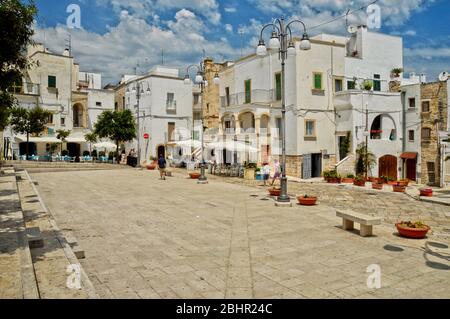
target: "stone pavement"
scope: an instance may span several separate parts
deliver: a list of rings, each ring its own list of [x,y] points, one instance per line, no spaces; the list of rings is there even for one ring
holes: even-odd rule
[[[322,196],[320,205],[312,207],[275,208],[272,200],[266,196],[266,189],[253,185],[242,185],[243,181],[211,177],[210,184],[201,186],[188,179],[186,171],[175,171],[174,177],[162,182],[157,178],[158,172],[131,170],[46,173],[32,175],[39,183],[40,192],[61,228],[73,231],[86,252],[86,259],[81,262],[101,298],[398,298],[450,298],[450,252],[448,239],[445,235],[448,227],[448,217],[436,206],[414,201],[406,196],[392,194],[381,197],[351,190],[299,184],[292,192],[313,193]],[[335,207],[355,208],[371,214],[382,214],[386,220],[404,217],[427,217],[440,230],[427,240],[412,241],[396,236],[392,225],[386,224],[375,229],[376,237],[362,238],[356,233],[341,230],[341,221],[335,215]],[[367,268],[374,264],[380,265],[382,274],[382,289],[369,289]]]

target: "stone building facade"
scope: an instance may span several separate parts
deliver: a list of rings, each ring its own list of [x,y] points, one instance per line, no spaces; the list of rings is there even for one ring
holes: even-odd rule
[[[204,60],[205,72],[205,77],[208,82],[208,86],[204,89],[203,100],[201,101],[202,105],[203,113],[204,125],[208,130],[213,129],[218,129],[220,124],[220,103],[219,86],[214,84],[214,77],[220,73],[226,66],[226,63],[215,63],[212,58],[207,58]]]
[[[448,88],[447,82],[435,82],[421,85],[421,148],[421,169],[422,183],[433,186],[439,186],[441,185],[442,157],[441,149],[440,132],[446,132],[448,129]]]

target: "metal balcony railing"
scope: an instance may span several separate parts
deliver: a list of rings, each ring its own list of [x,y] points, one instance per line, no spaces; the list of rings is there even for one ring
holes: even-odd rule
[[[270,103],[282,100],[281,99],[279,94],[277,94],[276,90],[263,90],[257,89],[259,90],[253,90],[249,92],[245,92],[232,94],[224,96],[221,96],[221,108],[233,107],[247,104],[256,103]]]
[[[40,85],[38,84],[24,82],[26,83],[22,83],[22,85],[14,85],[7,89],[8,92],[13,94],[32,95],[39,95],[40,93]]]
[[[177,105],[176,101],[175,101],[170,100],[166,101],[166,109],[168,113],[176,113],[177,109]]]

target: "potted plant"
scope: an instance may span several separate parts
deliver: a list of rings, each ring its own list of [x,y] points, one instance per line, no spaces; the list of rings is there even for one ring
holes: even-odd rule
[[[157,160],[158,160],[157,158],[152,156],[151,159],[150,157],[151,162],[146,164],[147,169],[150,170],[155,170],[157,166]]]
[[[377,180],[372,182],[372,188],[376,190],[382,190],[384,185],[382,181],[377,179]]]
[[[257,164],[255,163],[249,163],[245,165],[244,175],[244,179],[249,180],[255,180],[256,171],[257,167]]]
[[[190,178],[196,180],[200,178],[201,174],[202,173],[196,172],[193,172],[189,173]]]
[[[403,74],[403,68],[395,68],[391,70],[391,78],[399,78],[401,74],[402,72]]]
[[[268,190],[270,195],[270,196],[274,197],[278,197],[281,196],[281,188],[277,187],[273,187]]]
[[[342,183],[349,184],[353,184],[354,182],[355,176],[352,174],[347,174],[347,176],[346,177],[342,179]]]
[[[360,143],[356,151],[356,156],[357,158],[355,170],[357,176],[368,176],[370,172],[377,163],[376,156],[367,148],[365,143]]]
[[[424,188],[420,189],[420,196],[423,197],[432,197],[433,195],[433,189],[429,188]]]
[[[336,184],[340,184],[342,180],[340,175],[338,174],[336,170],[332,170],[334,171],[325,171],[323,174],[324,177],[327,182],[327,183]]]
[[[424,239],[428,233],[431,229],[427,224],[426,226],[423,222],[417,221],[419,222],[405,222],[401,222],[396,224],[396,227],[399,233],[402,237],[417,239]]]
[[[353,186],[364,187],[366,186],[366,179],[363,177],[357,176],[359,177],[356,177],[353,184],[355,185]]]
[[[401,186],[408,187],[410,182],[408,179],[403,179],[399,181],[398,180],[398,185]]]
[[[370,80],[366,80],[364,81],[362,87],[363,85],[364,90],[369,91],[371,91],[373,87],[373,82]]]
[[[402,186],[398,183],[395,184],[391,186],[393,186],[393,191],[397,193],[405,193],[406,191],[406,186]]]
[[[312,206],[316,205],[318,198],[315,196],[311,196],[306,195],[302,196],[298,196],[297,198],[299,205],[306,206]]]

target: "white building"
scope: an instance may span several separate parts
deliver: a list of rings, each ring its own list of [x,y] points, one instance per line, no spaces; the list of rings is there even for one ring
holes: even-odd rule
[[[101,89],[101,74],[79,72],[79,65],[74,62],[74,58],[70,56],[69,51],[65,50],[62,54],[54,54],[39,44],[28,48],[28,57],[34,64],[32,68],[26,71],[21,82],[11,89],[21,107],[32,108],[39,106],[51,112],[46,129],[41,135],[31,137],[29,146],[30,154],[40,156],[42,160],[49,159],[51,145],[62,142],[55,137],[58,130],[71,131],[70,135],[63,147],[63,151],[67,151],[69,156],[79,158],[83,152],[89,150],[89,146],[86,142],[84,136],[92,130],[99,114],[104,111],[114,109],[114,91]],[[20,155],[26,155],[26,137],[15,132],[9,127],[4,133],[4,148],[6,157],[14,154],[16,158]],[[57,152],[61,153],[59,147]]]
[[[148,161],[160,155],[171,155],[175,160],[186,155],[183,149],[174,145],[175,141],[191,139],[193,127],[193,86],[184,84],[184,78],[180,77],[179,70],[165,67],[157,67],[146,75],[137,77],[128,76],[124,77],[129,81],[124,81],[116,88],[116,92],[124,86],[126,87],[125,108],[131,110],[139,120],[139,138],[135,141],[126,145],[127,152],[133,149],[137,152],[140,149],[140,162]],[[138,102],[137,90],[140,86],[139,103]],[[143,138],[148,133],[149,139]],[[138,149],[138,139],[140,143],[140,147]]]

